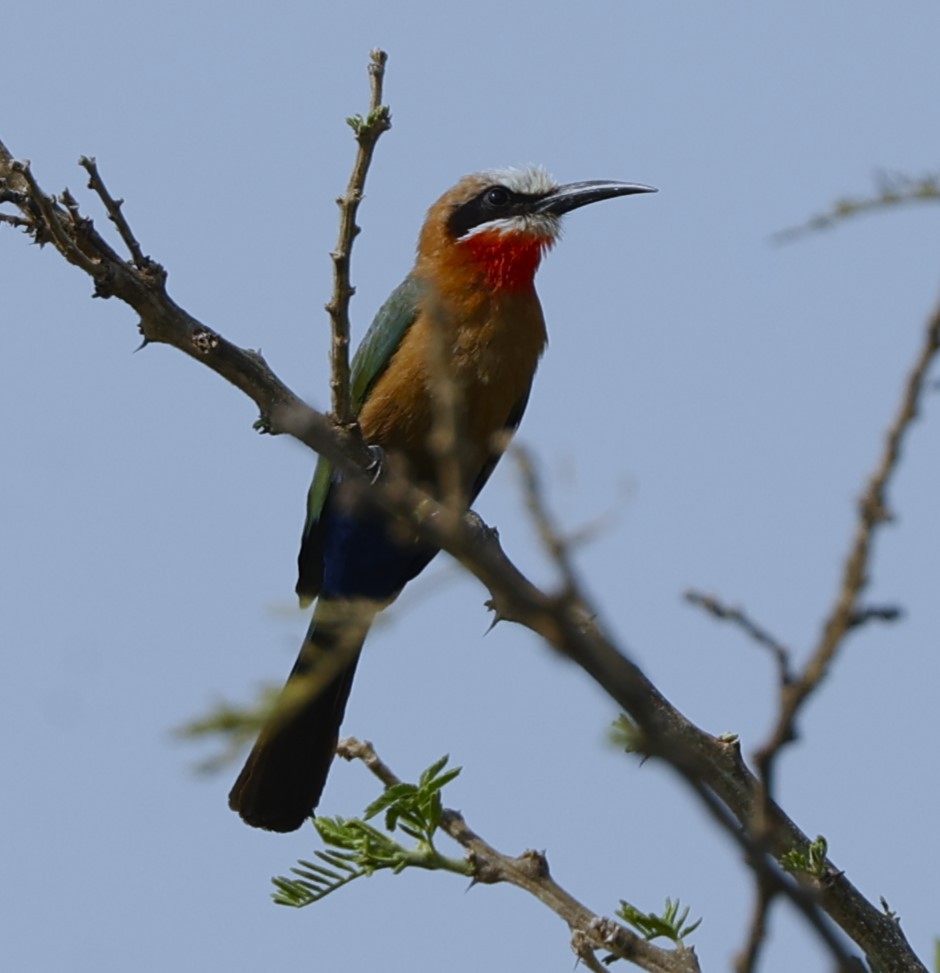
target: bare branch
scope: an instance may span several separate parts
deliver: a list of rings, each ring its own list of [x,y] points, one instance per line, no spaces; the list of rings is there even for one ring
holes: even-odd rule
[[[782,230],[774,234],[772,238],[775,243],[789,243],[807,234],[832,228],[842,222],[856,216],[912,204],[940,201],[940,173],[929,174],[918,178],[900,174],[893,174],[882,172],[877,177],[878,187],[875,193],[867,197],[839,199],[826,211],[812,217],[803,224]]]
[[[522,446],[518,445],[513,448],[513,454],[521,474],[526,504],[536,526],[543,545],[552,562],[558,569],[562,578],[566,595],[581,600],[577,576],[571,560],[569,543],[557,528],[545,502],[543,486],[531,453]]]
[[[88,188],[93,190],[101,200],[110,219],[116,227],[136,266],[143,270],[148,269],[151,263],[150,258],[145,257],[122,212],[123,199],[114,199],[108,191],[98,171],[95,158],[81,156],[78,163],[89,173],[89,179]]]
[[[96,261],[90,257],[79,244],[80,226],[75,223],[70,214],[61,209],[54,197],[48,196],[42,191],[31,170],[29,162],[11,161],[9,171],[22,177],[28,188],[28,206],[23,210],[24,216],[32,218],[35,229],[35,238],[38,243],[52,242],[67,260],[96,278],[97,268]]]
[[[30,220],[11,214],[0,213],[0,222],[24,229],[28,229],[32,225]],[[0,202],[10,201],[3,198],[5,194],[0,193]]]
[[[12,199],[37,242],[50,242],[69,261],[84,270],[94,279],[96,297],[118,297],[140,314],[139,328],[145,343],[170,344],[213,370],[254,400],[261,414],[260,428],[273,434],[290,434],[343,467],[366,469],[373,460],[368,450],[353,437],[333,428],[325,416],[309,407],[273,373],[259,353],[237,347],[177,306],[165,290],[166,273],[159,264],[144,257],[144,267],[125,262],[96,230],[90,219],[82,216],[69,193],[63,194],[66,209],[41,189],[27,164],[14,161],[4,149],[0,154],[0,186],[21,184],[27,191],[16,189]]]
[[[793,678],[790,669],[790,650],[754,621],[741,609],[733,608],[724,604],[716,597],[690,589],[684,593],[685,600],[699,607],[717,619],[730,622],[740,628],[753,640],[771,652],[777,665],[781,686],[789,685]]]
[[[939,306],[928,323],[924,343],[907,380],[896,416],[887,434],[884,450],[859,504],[859,519],[853,544],[845,563],[841,588],[812,657],[800,673],[790,670],[790,651],[740,610],[730,608],[712,597],[693,591],[686,592],[685,598],[717,617],[734,623],[774,654],[780,675],[781,707],[777,722],[768,740],[755,755],[759,776],[753,817],[747,825],[758,842],[772,844],[773,820],[779,810],[771,799],[775,761],[782,748],[796,737],[796,722],[799,711],[823,680],[849,632],[872,620],[895,621],[902,613],[897,606],[863,606],[860,601],[868,580],[868,568],[874,538],[879,527],[890,520],[885,499],[888,485],[897,468],[905,435],[916,417],[930,367],[940,348],[940,310]],[[771,898],[778,890],[768,885],[765,876],[758,874],[758,893],[748,946],[738,961],[740,970],[750,970],[756,962],[765,914]]]
[[[349,305],[354,290],[350,282],[350,259],[354,239],[361,230],[355,221],[359,205],[363,197],[367,175],[376,144],[380,136],[391,127],[391,116],[388,108],[381,103],[385,65],[388,57],[383,50],[372,50],[369,70],[371,93],[369,112],[365,118],[354,116],[346,120],[354,132],[359,147],[345,194],[336,200],[340,210],[340,225],[338,243],[331,255],[334,266],[334,288],[332,297],[326,307],[332,322],[332,409],[337,422],[343,428],[355,423],[350,394],[349,338],[350,334]]]
[[[927,383],[928,372],[940,348],[940,306],[928,321],[922,346],[905,384],[895,418],[887,433],[884,449],[859,503],[855,537],[844,565],[841,586],[815,649],[803,672],[783,690],[780,714],[771,735],[756,756],[761,776],[769,793],[775,759],[782,747],[796,736],[795,724],[798,712],[825,677],[847,634],[869,619],[893,620],[897,610],[866,608],[859,603],[868,582],[869,565],[874,539],[880,527],[890,520],[886,495],[889,484],[898,467],[904,440],[918,414],[920,401]]]
[[[876,606],[871,605],[858,608],[853,614],[850,620],[850,628],[861,626],[870,621],[892,622],[900,620],[903,616],[903,611],[899,606],[889,605]]]
[[[753,913],[747,941],[741,953],[735,960],[735,973],[753,973],[758,969],[757,965],[761,950],[766,941],[767,921],[769,907],[775,894],[764,877],[760,874],[756,879],[756,893]]]

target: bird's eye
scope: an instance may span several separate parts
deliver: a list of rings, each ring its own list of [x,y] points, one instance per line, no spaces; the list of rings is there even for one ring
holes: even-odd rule
[[[509,191],[502,187],[496,186],[487,190],[484,196],[484,199],[487,205],[493,208],[501,208],[506,206],[510,201],[510,195]]]

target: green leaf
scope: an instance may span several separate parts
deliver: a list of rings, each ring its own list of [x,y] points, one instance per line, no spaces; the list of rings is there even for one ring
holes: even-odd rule
[[[321,839],[331,849],[315,852],[316,862],[301,859],[291,871],[296,877],[277,877],[272,880],[275,886],[274,901],[279,904],[302,907],[317,901],[355,879],[386,868],[397,874],[410,867],[450,871],[463,875],[473,875],[473,866],[465,859],[449,859],[437,852],[433,843],[443,810],[441,789],[459,774],[459,768],[443,772],[448,759],[445,755],[421,774],[417,785],[403,782],[390,787],[365,809],[363,818],[321,817],[315,819],[314,824]],[[392,834],[397,831],[415,842],[411,847],[401,844]],[[384,831],[367,822],[384,813]]]
[[[366,808],[363,815],[365,820],[369,820],[388,808],[398,803],[416,791],[415,785],[404,783],[400,783],[389,788]]]
[[[336,853],[316,852],[317,857],[330,863],[333,867],[328,869],[306,860],[302,860],[291,870],[298,878],[276,877],[271,879],[277,891],[272,895],[276,904],[300,908],[317,901],[356,878],[367,873],[362,869],[355,868],[348,857],[341,856]]]
[[[828,847],[826,839],[820,835],[812,842],[808,843],[804,849],[794,848],[782,855],[779,860],[782,867],[792,873],[803,873],[815,878],[824,878],[829,868],[827,859]]]
[[[425,770],[421,775],[419,779],[419,788],[423,788],[427,786],[446,765],[449,759],[449,755],[445,755]]]
[[[689,910],[688,906],[680,913],[680,899],[673,901],[667,897],[663,913],[644,913],[623,899],[616,914],[640,933],[648,941],[661,937],[667,938],[678,944],[698,928],[702,921],[701,918],[687,925]]]

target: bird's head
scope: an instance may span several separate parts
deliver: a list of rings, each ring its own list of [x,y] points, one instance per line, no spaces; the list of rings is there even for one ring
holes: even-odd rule
[[[489,170],[464,177],[430,208],[419,242],[419,259],[432,269],[457,266],[475,272],[496,290],[515,290],[531,286],[542,255],[559,239],[562,215],[590,203],[619,196],[656,191],[651,187],[639,184],[598,180],[559,185],[540,165]]]

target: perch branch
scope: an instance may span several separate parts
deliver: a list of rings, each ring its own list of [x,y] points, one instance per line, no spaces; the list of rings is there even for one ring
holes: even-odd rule
[[[579,945],[593,951],[602,950],[655,973],[697,973],[700,969],[694,950],[681,946],[673,951],[655,946],[614,920],[593,913],[551,878],[547,860],[542,853],[529,850],[515,857],[501,853],[470,829],[462,815],[455,810],[443,809],[440,826],[466,850],[474,871],[474,883],[487,884],[507,883],[522,889],[535,897],[565,921]],[[378,756],[370,743],[348,738],[338,744],[337,753],[348,760],[359,759],[388,789],[402,782]]]

